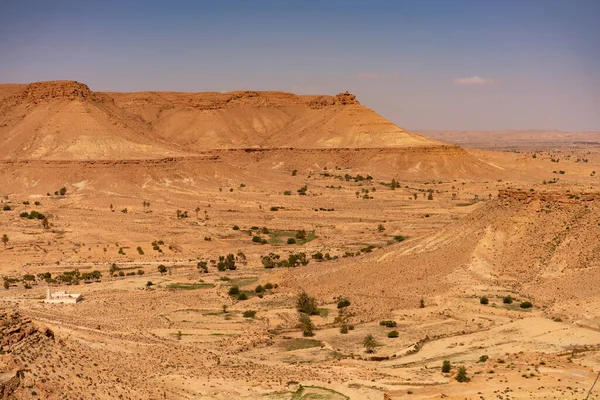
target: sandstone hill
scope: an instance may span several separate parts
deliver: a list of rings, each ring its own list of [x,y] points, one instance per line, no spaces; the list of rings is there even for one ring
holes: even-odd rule
[[[169,93],[157,92],[135,93],[106,93],[114,99],[116,104],[151,123],[156,132],[164,138],[198,151],[228,148],[267,148],[280,147],[303,148],[376,148],[422,146],[438,146],[439,142],[405,131],[359,103],[353,95],[347,92],[333,96],[298,96],[289,93],[244,91],[227,93]]]
[[[163,141],[156,136],[143,120],[132,115],[115,105],[112,99],[105,95],[92,92],[86,85],[72,81],[36,82],[28,85],[4,85],[0,86],[0,158],[5,159],[85,160],[90,159],[144,159],[186,154],[172,145]]]
[[[497,199],[491,200],[461,220],[448,226],[434,234],[412,239],[396,246],[365,255],[359,263],[355,260],[332,263],[323,268],[297,271],[289,282],[294,287],[300,282],[324,298],[331,298],[341,293],[354,294],[364,315],[388,312],[390,308],[415,306],[421,297],[430,298],[453,291],[453,295],[477,295],[473,288],[493,288],[497,291],[533,299],[539,305],[551,306],[568,302],[579,303],[595,297],[600,281],[597,271],[600,266],[600,247],[598,243],[600,212],[600,194],[596,192],[567,192],[563,191],[529,192],[522,190],[501,190]]]
[[[400,174],[422,178],[497,177],[500,169],[474,157],[456,145],[449,145],[406,131],[359,103],[355,96],[347,92],[331,96],[299,96],[292,93],[243,91],[224,93],[183,93],[165,92],[109,93],[94,92],[84,84],[73,81],[51,81],[19,85],[0,85],[0,161],[39,162],[33,168],[39,170],[41,163],[54,162],[153,160],[143,167],[162,169],[152,173],[153,179],[164,174],[164,163],[156,164],[157,159],[187,165],[207,157],[230,164],[243,166],[260,162],[259,169],[306,169],[341,166],[364,169],[392,176]],[[200,175],[216,173],[213,168],[207,171],[204,167],[191,166],[188,179],[196,179]],[[138,181],[148,176],[131,178]],[[182,172],[178,166],[171,167]]]

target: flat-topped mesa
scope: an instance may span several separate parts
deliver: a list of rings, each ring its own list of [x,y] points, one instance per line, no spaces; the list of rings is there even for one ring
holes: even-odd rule
[[[75,81],[43,81],[28,84],[21,93],[17,94],[15,100],[18,102],[32,102],[34,103],[55,100],[82,100],[103,101],[103,96],[96,95],[86,84]]]

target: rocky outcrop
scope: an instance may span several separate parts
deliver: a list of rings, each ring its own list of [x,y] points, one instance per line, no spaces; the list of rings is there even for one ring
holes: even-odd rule
[[[35,103],[54,100],[83,100],[102,101],[104,96],[99,96],[92,92],[88,86],[82,83],[75,81],[46,81],[42,82],[36,82],[28,84],[21,93],[17,94],[15,100],[18,102],[30,102]]]
[[[346,91],[346,92],[338,94],[332,98],[328,98],[324,96],[319,96],[312,100],[308,103],[309,107],[316,109],[337,105],[359,105],[360,103],[356,100],[356,96]]]
[[[498,198],[502,200],[511,200],[521,202],[527,204],[533,201],[542,201],[573,204],[581,202],[588,202],[600,199],[600,193],[597,192],[581,193],[554,190],[544,191],[530,191],[515,189],[504,189],[499,191]]]
[[[54,333],[49,328],[41,329],[33,325],[30,319],[22,317],[19,313],[15,312],[16,313],[0,315],[0,350],[4,353],[12,353],[17,351],[27,343],[38,342],[44,339],[54,339]]]
[[[346,91],[347,92],[337,94],[333,99],[332,101],[332,105],[342,105],[361,104],[356,100],[356,96]]]

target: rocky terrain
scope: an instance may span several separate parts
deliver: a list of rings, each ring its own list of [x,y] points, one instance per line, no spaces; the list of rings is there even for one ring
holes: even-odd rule
[[[79,82],[61,81],[0,86],[0,265],[4,285],[0,292],[0,393],[6,398],[33,399],[433,399],[584,399],[600,370],[600,274],[599,150],[592,145],[523,145],[507,152],[475,150],[432,140],[396,126],[363,105],[351,94],[303,96],[278,92],[245,91],[226,93],[98,93]],[[44,304],[47,289],[84,295],[78,304]],[[588,398],[600,399],[599,387]]]

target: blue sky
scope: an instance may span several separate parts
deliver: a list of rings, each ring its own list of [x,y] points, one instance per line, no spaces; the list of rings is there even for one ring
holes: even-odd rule
[[[84,82],[96,91],[227,91],[244,89],[291,91],[300,94],[332,94],[347,90],[356,94],[359,101],[406,129],[523,129],[600,130],[600,0],[492,0],[332,1],[322,0],[284,1],[203,1],[101,0],[95,1],[5,0],[0,2],[0,82],[26,82],[67,78]]]

